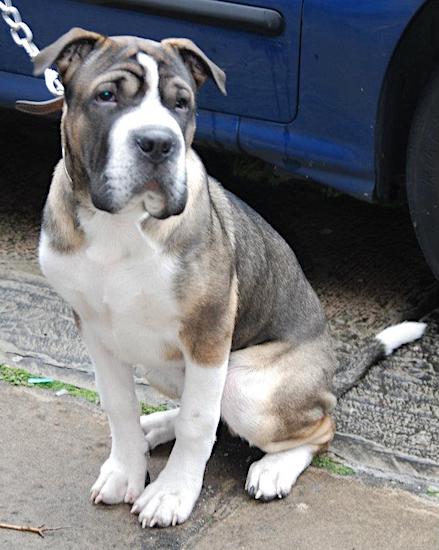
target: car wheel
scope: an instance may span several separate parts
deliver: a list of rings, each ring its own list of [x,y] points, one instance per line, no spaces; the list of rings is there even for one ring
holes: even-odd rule
[[[412,220],[417,238],[426,259],[437,279],[439,279],[439,71],[437,71],[430,80],[422,94],[416,109],[409,136],[407,163],[407,196]]]

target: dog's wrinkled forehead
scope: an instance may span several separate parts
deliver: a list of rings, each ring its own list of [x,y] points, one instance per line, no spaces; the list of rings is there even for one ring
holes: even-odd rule
[[[82,62],[72,80],[71,86],[76,92],[91,93],[101,82],[112,81],[122,82],[126,87],[130,87],[133,96],[137,85],[138,92],[153,88],[157,89],[161,80],[168,81],[172,78],[185,83],[195,94],[196,88],[194,80],[180,57],[170,49],[166,48],[160,43],[151,40],[123,36],[125,37],[112,37],[105,46],[96,49]]]
[[[168,77],[173,76],[177,76],[184,80],[195,90],[195,83],[189,71],[178,54],[169,48],[165,48],[162,43],[151,40],[127,36],[123,37],[113,37],[112,40],[117,44],[122,46],[124,51],[137,51],[136,58],[144,67],[146,71],[151,70],[151,64],[146,60],[152,58],[160,69],[160,76]]]
[[[49,67],[55,64],[60,74],[64,85],[67,104],[80,104],[95,92],[100,93],[99,85],[108,82],[122,89],[122,99],[120,107],[124,107],[124,97],[136,100],[139,92],[145,91],[146,74],[148,66],[140,64],[138,54],[143,53],[153,59],[158,67],[159,81],[162,91],[170,81],[174,80],[174,88],[188,88],[189,96],[184,100],[193,111],[194,104],[193,99],[198,89],[210,78],[222,93],[226,95],[226,75],[214,62],[209,59],[199,47],[187,38],[168,38],[158,42],[137,37],[123,36],[109,37],[79,28],[73,28],[41,51],[33,59],[35,76],[40,75]],[[175,91],[169,90],[168,102],[171,106],[174,97]],[[60,101],[55,104],[60,108]]]

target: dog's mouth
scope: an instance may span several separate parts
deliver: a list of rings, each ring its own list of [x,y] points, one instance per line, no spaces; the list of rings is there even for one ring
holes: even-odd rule
[[[175,216],[181,214],[185,208],[187,200],[187,194],[186,185],[182,186],[182,190],[178,191],[172,186],[166,185],[155,179],[150,179],[145,186],[145,191],[143,195],[143,206],[146,212],[153,217],[159,219],[165,219],[171,216]]]
[[[166,210],[166,197],[163,191],[162,187],[156,179],[152,179],[145,184],[145,191],[142,196],[142,200],[143,206],[146,212],[152,216],[161,219],[168,216],[163,215]]]

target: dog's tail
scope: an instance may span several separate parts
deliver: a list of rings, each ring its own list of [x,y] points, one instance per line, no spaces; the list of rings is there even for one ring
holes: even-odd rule
[[[390,355],[398,348],[403,345],[414,341],[422,337],[426,328],[426,323],[418,322],[405,322],[388,327],[379,333],[366,344],[341,372],[336,373],[334,384],[334,392],[338,399],[355,385],[365,374],[370,367],[383,358]]]

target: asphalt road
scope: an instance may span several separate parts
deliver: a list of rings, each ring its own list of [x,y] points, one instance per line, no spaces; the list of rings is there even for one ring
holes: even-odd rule
[[[282,183],[261,181],[259,167],[253,171],[239,169],[240,178],[233,175],[234,158],[218,152],[213,155],[204,153],[209,171],[259,211],[286,239],[296,252],[327,313],[339,356],[342,361],[359,350],[365,338],[394,322],[426,316],[429,323],[428,333],[422,341],[400,350],[395,356],[374,367],[361,383],[340,400],[336,413],[338,434],[332,450],[357,467],[400,480],[422,491],[426,485],[439,482],[439,387],[438,286],[420,254],[405,207],[385,208],[362,203],[348,197],[325,192],[307,183],[292,179]],[[1,113],[0,140],[2,155],[0,220],[0,359],[25,365],[37,372],[50,373],[62,378],[91,384],[89,361],[77,336],[68,309],[47,286],[39,273],[36,256],[40,215],[53,167],[60,154],[57,123],[14,113]],[[154,403],[161,399],[140,379],[139,390]]]

